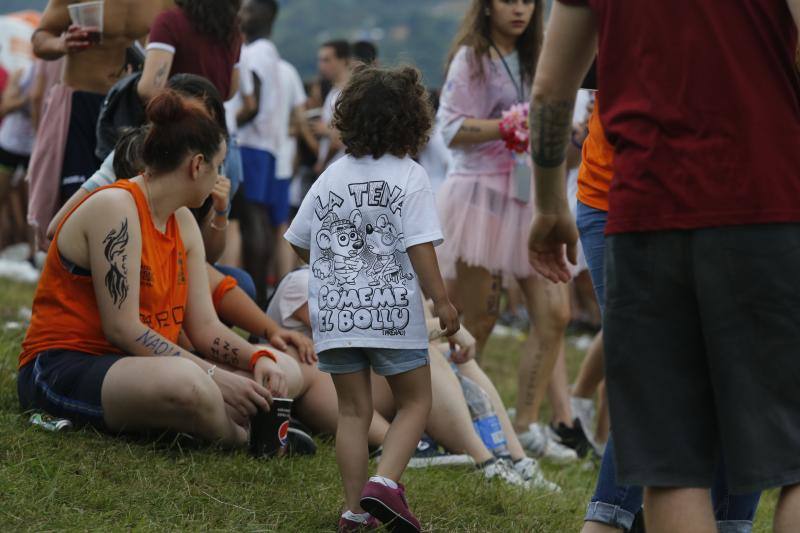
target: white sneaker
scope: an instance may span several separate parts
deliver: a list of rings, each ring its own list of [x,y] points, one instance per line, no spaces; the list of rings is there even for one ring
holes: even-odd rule
[[[590,399],[571,396],[570,400],[573,413],[581,422],[581,426],[587,439],[592,446],[599,457],[603,456],[605,448],[605,444],[601,444],[596,441],[594,429],[596,428],[596,409],[594,401]]]
[[[592,432],[595,427],[595,421],[596,411],[594,401],[588,398],[583,398],[571,396],[570,399],[571,408],[574,416],[580,420],[582,428],[588,432]]]
[[[520,442],[525,449],[530,451],[537,458],[543,458],[558,464],[564,464],[577,462],[578,457],[575,451],[560,444],[548,436],[540,424],[534,423],[529,425],[528,430],[519,434],[518,435]]]
[[[533,488],[544,490],[549,492],[560,493],[562,490],[559,485],[546,479],[537,462],[534,458],[526,457],[514,463],[513,468],[520,476],[524,480]]]
[[[498,459],[493,462],[480,468],[486,480],[489,480],[497,478],[510,485],[516,486],[524,489],[528,489],[532,486],[521,477],[521,476],[509,463],[502,459]]]

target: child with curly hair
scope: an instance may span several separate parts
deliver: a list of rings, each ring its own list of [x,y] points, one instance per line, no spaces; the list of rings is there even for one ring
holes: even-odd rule
[[[348,154],[330,166],[313,185],[285,236],[300,256],[311,265],[309,309],[320,369],[331,374],[337,392],[339,415],[336,438],[336,454],[344,486],[346,509],[339,522],[339,532],[376,528],[380,519],[391,531],[419,531],[421,525],[409,509],[400,480],[426,424],[431,404],[431,393],[428,346],[422,291],[435,302],[435,310],[445,335],[453,335],[459,328],[457,313],[447,296],[434,249],[443,239],[428,178],[423,168],[412,159],[427,142],[433,117],[418,70],[408,67],[390,70],[365,67],[356,71],[338,99],[333,120]],[[398,410],[386,437],[376,475],[368,479],[367,435],[373,411],[369,368],[388,379]]]

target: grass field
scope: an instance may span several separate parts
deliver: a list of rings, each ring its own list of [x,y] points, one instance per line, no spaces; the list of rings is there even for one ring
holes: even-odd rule
[[[258,461],[243,453],[232,453],[210,448],[187,447],[180,442],[146,442],[112,439],[88,430],[54,435],[29,425],[19,411],[16,392],[16,361],[24,329],[3,329],[7,321],[19,321],[19,309],[31,305],[33,287],[0,280],[0,531],[37,530],[213,530],[310,532],[334,530],[342,501],[332,443],[322,440],[316,457]],[[594,488],[596,468],[588,464],[559,468],[545,466],[548,476],[564,488],[562,495],[514,491],[501,484],[488,484],[469,467],[457,467],[409,471],[405,477],[410,503],[426,531],[503,532],[579,532],[586,504]],[[483,364],[507,402],[513,402],[520,342],[512,339],[493,340]],[[768,531],[776,497],[772,492],[763,498],[754,531]],[[570,370],[575,373],[581,355],[570,349]]]

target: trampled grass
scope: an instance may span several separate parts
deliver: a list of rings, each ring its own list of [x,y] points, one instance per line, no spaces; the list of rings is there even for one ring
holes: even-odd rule
[[[16,360],[24,329],[3,329],[6,321],[18,321],[19,307],[30,306],[33,287],[0,280],[0,531],[41,530],[213,530],[305,532],[334,531],[341,503],[338,475],[331,441],[322,440],[316,457],[258,461],[243,453],[233,453],[171,441],[155,443],[108,438],[91,430],[52,434],[29,425],[19,410],[16,392]],[[549,477],[564,487],[560,495],[512,490],[501,484],[488,484],[469,467],[457,467],[409,471],[405,477],[410,502],[426,531],[503,532],[579,532],[586,504],[594,488],[596,467],[583,465],[560,468],[545,465]],[[507,401],[513,401],[520,344],[516,339],[494,339],[483,363]],[[763,499],[754,531],[768,531],[776,494],[770,493]],[[570,349],[570,369],[576,371],[581,354]]]

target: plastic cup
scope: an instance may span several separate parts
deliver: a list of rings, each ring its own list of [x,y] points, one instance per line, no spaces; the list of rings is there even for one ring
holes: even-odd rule
[[[102,1],[91,1],[68,5],[68,9],[70,17],[73,23],[84,28],[94,28],[97,30],[88,31],[88,40],[94,43],[99,42],[103,31],[103,8],[104,2]]]

